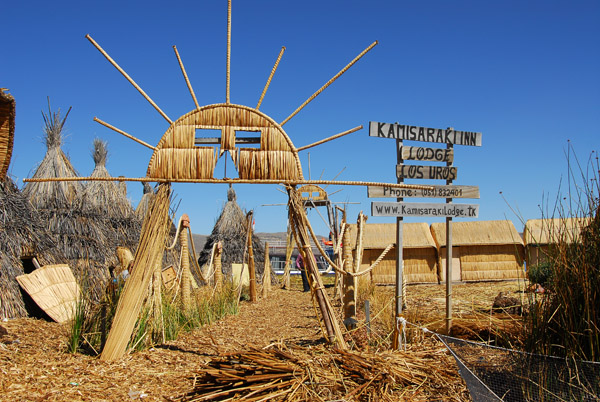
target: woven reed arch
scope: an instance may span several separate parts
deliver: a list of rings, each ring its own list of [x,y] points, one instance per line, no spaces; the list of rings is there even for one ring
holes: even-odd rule
[[[204,106],[187,113],[172,123],[155,148],[147,169],[147,177],[151,178],[172,180],[201,179],[213,179],[214,168],[218,159],[225,151],[229,151],[235,164],[240,179],[303,180],[302,170],[297,150],[281,126],[270,117],[256,109],[241,105],[225,103]],[[203,130],[220,130],[220,138],[197,137]],[[258,137],[237,137],[238,132],[256,132]],[[235,146],[243,143],[252,144],[259,144],[260,148],[247,148]],[[210,144],[218,145],[220,150],[210,146],[202,146]]]

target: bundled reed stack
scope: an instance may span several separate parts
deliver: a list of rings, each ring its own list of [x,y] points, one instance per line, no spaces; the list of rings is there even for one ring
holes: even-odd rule
[[[46,181],[44,182],[28,182],[22,191],[31,203],[44,223],[45,228],[52,236],[72,269],[79,283],[95,301],[101,298],[110,275],[108,270],[109,258],[114,256],[115,252],[105,235],[105,229],[94,219],[83,213],[81,199],[84,188],[80,181]],[[41,179],[63,177],[78,177],[77,173],[61,148],[64,125],[70,110],[62,118],[60,109],[53,113],[49,105],[48,114],[42,113],[45,124],[44,131],[47,152],[33,175],[33,179]]]
[[[157,264],[159,264],[163,256],[165,244],[170,228],[169,220],[170,188],[169,184],[161,184],[150,209],[144,221],[140,238],[140,242],[133,261],[131,277],[127,280],[121,295],[106,344],[101,356],[101,360],[112,361],[122,357],[126,350],[145,299],[148,295],[149,284]]]
[[[81,205],[83,213],[88,217],[94,219],[105,227],[105,233],[111,247],[115,250],[119,246],[124,246],[134,251],[138,241],[142,221],[136,215],[131,204],[117,183],[113,181],[98,181],[93,179],[111,177],[106,167],[108,152],[106,141],[95,138],[92,156],[95,163],[95,168],[90,177],[91,179],[83,192]]]
[[[313,236],[313,240],[316,238],[308,220],[302,199],[295,187],[288,186],[289,202],[289,220],[291,229],[299,250],[304,259],[305,267],[313,298],[319,308],[324,329],[324,334],[327,338],[328,342],[335,344],[338,348],[343,349],[347,347],[334,310],[325,291],[312,249],[309,236]]]
[[[248,230],[252,231],[252,227],[248,228],[248,223],[245,214],[236,202],[236,194],[234,189],[230,187],[227,193],[228,200],[215,224],[211,235],[209,236],[199,257],[199,265],[202,267],[210,262],[213,245],[220,241],[222,244],[222,253],[221,257],[223,274],[228,278],[232,277],[232,263],[244,263],[244,257],[247,256],[246,250],[247,246],[246,241]],[[256,272],[258,275],[262,275],[264,271],[264,245],[258,236],[252,235],[252,246],[254,255]]]
[[[2,88],[0,88],[0,178],[4,178],[8,170],[12,153],[14,137],[15,121],[15,111],[16,107],[14,98]]]

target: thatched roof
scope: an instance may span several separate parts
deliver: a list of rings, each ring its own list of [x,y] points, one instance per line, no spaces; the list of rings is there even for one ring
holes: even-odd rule
[[[154,190],[152,188],[149,183],[143,181],[143,195],[135,210],[135,215],[139,218],[137,219],[143,220],[149,207],[152,200],[155,194]]]
[[[61,117],[60,109],[53,113],[49,107],[48,114],[42,113],[45,124],[44,131],[47,150],[45,156],[31,178],[76,177],[79,176],[68,158],[61,149],[63,138],[63,128],[71,108],[67,112],[65,116]],[[36,209],[61,209],[66,208],[70,209],[72,204],[83,190],[82,182],[28,182],[23,189],[24,194]]]
[[[7,173],[11,158],[13,146],[15,125],[15,99],[8,93],[4,92],[4,88],[0,88],[0,180],[3,180]]]
[[[107,236],[106,228],[98,222],[98,214],[82,210],[82,196],[84,188],[80,182],[43,182],[35,183],[29,182],[22,191],[35,208],[55,242],[66,258],[82,288],[90,291],[93,298],[97,299],[101,297],[110,275],[108,269],[109,264],[116,263],[115,248]],[[77,177],[78,175],[60,146],[62,142],[64,125],[69,112],[61,119],[60,110],[52,112],[49,106],[48,116],[42,112],[45,123],[45,138],[48,151],[32,177],[36,178]]]
[[[230,187],[227,194],[228,200],[225,204],[221,213],[216,222],[212,232],[199,256],[199,264],[202,266],[209,263],[213,245],[221,240],[223,246],[222,259],[222,264],[223,272],[227,275],[231,275],[231,263],[242,263],[246,248],[247,226],[247,221],[246,214],[239,206],[236,201],[236,192]],[[264,257],[265,255],[264,244],[259,237],[253,234],[252,241],[255,263],[256,273],[261,275],[264,270]]]
[[[134,213],[133,207],[117,183],[113,181],[98,181],[90,180],[87,185],[81,197],[81,211],[87,216],[95,218],[98,222],[105,226],[105,234],[114,249],[118,246],[126,246],[133,251],[138,241],[141,230],[142,222]],[[92,154],[95,164],[95,168],[90,177],[95,178],[111,178],[106,166],[108,151],[106,142],[96,138]]]
[[[388,224],[364,224],[364,236],[363,241],[364,249],[384,249],[390,244],[396,244],[396,223]],[[425,223],[403,223],[403,248],[435,248],[436,246],[430,231],[429,226]],[[357,224],[349,224],[352,249],[356,248],[356,244]]]
[[[511,221],[507,220],[498,220],[496,221],[484,221],[452,222],[452,242],[453,246],[479,246],[502,245],[513,245],[511,244],[523,245],[523,240]],[[438,247],[446,247],[446,223],[439,222],[431,224],[431,232]]]
[[[526,245],[534,244],[535,245],[542,245],[561,242],[572,243],[579,239],[583,228],[589,225],[591,219],[588,217],[584,218],[564,218],[542,219],[532,219],[527,221],[524,228],[523,235],[524,241]]]
[[[42,265],[64,261],[51,238],[47,233],[42,222],[26,198],[18,189],[10,178],[5,177],[0,183],[0,290],[0,318],[13,318],[27,315],[19,286],[15,278],[24,273],[21,257],[36,257]]]

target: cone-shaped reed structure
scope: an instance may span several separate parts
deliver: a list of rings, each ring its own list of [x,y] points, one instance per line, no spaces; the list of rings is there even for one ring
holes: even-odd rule
[[[113,181],[98,181],[90,180],[82,194],[81,206],[83,213],[87,216],[93,218],[105,227],[105,235],[111,246],[115,251],[117,246],[127,246],[131,251],[135,251],[141,230],[142,222],[135,214],[132,205],[117,183]],[[95,163],[95,168],[90,177],[95,178],[111,178],[106,166],[108,155],[107,143],[97,138],[95,138],[92,156]]]
[[[225,276],[231,277],[232,270],[231,263],[243,263],[244,255],[247,257],[246,249],[247,227],[246,213],[241,209],[237,203],[235,190],[230,186],[227,193],[228,200],[225,204],[221,213],[217,220],[210,236],[209,236],[199,257],[199,264],[202,266],[209,263],[212,250],[214,244],[221,241],[223,246],[222,257],[222,269]],[[253,233],[252,240],[257,275],[262,275],[264,268],[264,243]]]
[[[59,249],[67,259],[81,287],[89,290],[88,294],[94,299],[102,298],[109,275],[108,266],[114,258],[115,251],[106,237],[105,229],[97,222],[96,217],[84,213],[82,209],[82,197],[84,189],[82,182],[28,182],[24,188],[23,193],[29,200],[45,224],[45,228],[51,234]],[[46,155],[33,174],[33,178],[77,177],[77,173],[61,148],[64,125],[69,112],[62,118],[60,111],[52,112],[49,105],[48,114],[42,113],[45,124],[44,132],[47,149]]]

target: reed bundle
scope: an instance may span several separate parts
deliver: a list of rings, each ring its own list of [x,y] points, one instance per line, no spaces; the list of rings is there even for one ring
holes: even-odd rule
[[[196,147],[187,149],[168,148],[158,149],[153,156],[153,160],[149,167],[148,176],[152,178],[183,179],[209,179],[213,177],[214,168],[217,160],[213,147]]]
[[[344,350],[329,350],[323,347],[311,348],[288,347],[277,345],[263,350],[253,349],[240,353],[234,353],[213,359],[198,371],[194,378],[194,388],[186,394],[175,397],[172,401],[217,401],[234,400],[257,401],[305,401],[309,400],[330,401],[361,401],[434,400],[464,400],[466,390],[458,375],[449,362],[450,358],[443,348],[432,347],[406,352],[395,352],[373,353]]]
[[[210,261],[214,244],[221,242],[222,246],[221,260],[223,273],[228,277],[232,277],[232,269],[231,264],[236,263],[244,263],[244,258],[247,245],[245,241],[248,229],[248,223],[246,217],[246,213],[241,209],[236,201],[237,197],[234,188],[229,188],[227,194],[227,200],[200,254],[198,262],[201,267],[207,265]],[[264,271],[265,252],[264,245],[258,236],[252,235],[252,244],[254,255],[256,272],[261,276]],[[200,282],[200,277],[195,279]]]
[[[8,170],[10,163],[13,148],[15,124],[15,100],[9,93],[5,93],[1,87],[0,90],[0,179],[4,178]]]
[[[154,199],[151,208],[144,221],[139,245],[134,258],[131,276],[127,281],[121,295],[106,344],[101,356],[101,360],[110,361],[118,359],[125,353],[143,304],[148,291],[148,287],[156,265],[161,261],[167,236],[170,228],[169,222],[170,188],[168,184],[161,184]]]
[[[247,149],[243,148],[239,150],[237,165],[238,172],[240,179],[275,179],[292,180],[300,178],[298,172],[296,161],[296,155],[290,151],[265,151],[258,149]]]
[[[325,335],[330,343],[335,344],[340,348],[346,348],[346,344],[343,337],[336,315],[325,291],[312,249],[310,241],[309,229],[313,235],[304,207],[304,203],[300,194],[295,187],[288,186],[289,204],[288,203],[289,214],[289,219],[291,231],[304,259],[306,271],[314,301],[316,301],[320,312]],[[322,251],[322,255],[326,254]]]

